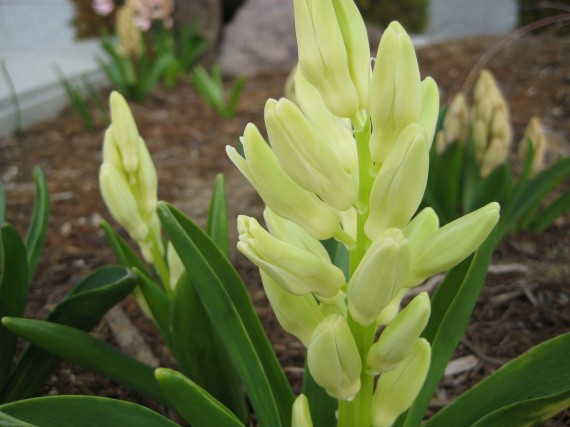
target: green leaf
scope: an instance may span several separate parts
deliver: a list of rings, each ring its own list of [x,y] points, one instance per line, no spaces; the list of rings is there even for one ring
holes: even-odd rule
[[[6,219],[6,202],[5,189],[3,184],[1,180],[0,182],[0,224],[4,222]]]
[[[424,384],[418,396],[409,410],[402,425],[406,427],[418,426],[421,422],[431,398],[437,387],[449,360],[464,333],[481,288],[484,282],[494,246],[493,232],[473,256],[471,261],[466,260],[448,272],[446,278],[439,286],[432,299],[432,313],[427,326],[422,335],[430,342],[432,349],[431,364]]]
[[[479,181],[476,186],[472,204],[470,212],[496,200],[497,201],[504,204],[505,199],[511,192],[513,188],[511,167],[507,164],[502,164],[495,168],[490,174]]]
[[[174,422],[145,407],[129,402],[106,398],[90,396],[49,396],[19,401],[0,406],[0,411],[18,419],[43,427],[91,427],[95,425],[107,427],[139,427],[143,426],[162,427],[178,427]]]
[[[49,213],[49,193],[45,176],[40,168],[37,165],[34,169],[35,193],[35,200],[32,218],[27,234],[25,242],[27,253],[29,269],[29,275],[30,281],[33,276],[42,253],[47,233],[47,229]]]
[[[246,405],[241,383],[217,331],[211,321],[187,273],[185,271],[176,286],[172,302],[172,310],[171,331],[174,338],[172,350],[182,372],[224,405],[231,409],[237,416],[245,422],[248,418],[249,412]]]
[[[325,390],[314,381],[307,366],[307,362],[305,359],[305,365],[303,379],[303,385],[302,392],[307,398],[309,402],[312,422],[314,427],[329,427],[337,424],[337,418],[336,413],[338,406],[338,401],[327,394]]]
[[[27,297],[28,283],[28,267],[26,249],[16,229],[8,223],[3,223],[0,227],[1,262],[0,277],[0,318],[4,316],[23,316]],[[17,341],[17,337],[0,325],[0,392],[4,389],[9,373]]]
[[[0,413],[0,427],[41,427],[39,426],[30,424],[17,419],[1,412]]]
[[[141,272],[134,266],[134,272],[136,273],[139,280],[139,287],[144,297],[153,316],[157,326],[168,348],[172,348],[172,331],[170,330],[171,302],[169,298],[149,276]]]
[[[47,321],[66,325],[87,331],[96,326],[107,311],[127,296],[134,288],[136,284],[136,277],[122,266],[105,266],[94,271],[84,279],[61,301],[47,317]],[[25,350],[18,361],[10,377],[2,397],[2,401],[11,401],[30,397],[44,382],[59,363],[59,358],[35,346],[29,346]]]
[[[558,199],[542,210],[535,221],[532,225],[532,230],[536,232],[542,232],[546,230],[555,220],[565,214],[570,208],[570,191],[566,191],[565,193],[561,195]]]
[[[68,360],[80,366],[100,373],[153,399],[168,405],[169,403],[161,391],[154,377],[153,368],[126,355],[114,347],[92,336],[86,332],[67,326],[40,320],[23,319],[11,317],[3,317],[2,322],[6,328],[30,342],[54,354],[63,359]]]
[[[245,286],[227,259],[202,230],[180,212],[164,202],[158,202],[158,212],[163,226],[181,258],[208,314],[221,337],[244,384],[261,425],[278,427],[290,424],[293,395],[250,300]]]
[[[509,424],[509,418],[530,421],[529,416],[538,416],[533,420],[538,422],[545,416],[550,416],[569,406],[570,400],[570,358],[566,357],[570,352],[570,333],[566,333],[536,346],[507,364],[463,394],[435,415],[426,423],[426,427],[458,425],[498,426],[521,425],[530,425],[526,423],[516,424]]]
[[[241,93],[244,87],[246,81],[245,77],[241,76],[243,77],[238,77],[232,86],[229,98],[226,107],[225,118],[230,118],[234,116]]]
[[[244,425],[230,410],[194,382],[186,377],[182,374],[170,369],[160,368],[155,371],[156,378],[160,386],[175,408],[184,418],[188,422],[194,427],[208,427],[212,426],[221,427],[239,427]]]
[[[218,174],[216,177],[213,188],[208,216],[207,229],[207,233],[225,256],[229,258],[230,254],[229,245],[228,214],[226,193],[224,183],[224,178],[223,174]]]

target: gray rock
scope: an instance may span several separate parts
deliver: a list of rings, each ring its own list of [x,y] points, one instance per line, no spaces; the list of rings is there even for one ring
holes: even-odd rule
[[[220,64],[225,75],[253,75],[279,71],[289,71],[297,61],[297,50],[294,26],[293,2],[285,0],[247,0],[224,30],[221,47]]]

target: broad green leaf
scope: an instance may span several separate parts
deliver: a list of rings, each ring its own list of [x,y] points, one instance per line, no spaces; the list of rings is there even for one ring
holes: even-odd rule
[[[171,305],[171,301],[162,289],[146,274],[139,271],[137,267],[132,268],[139,279],[139,287],[144,297],[153,316],[157,326],[168,348],[172,348],[172,332],[170,329]]]
[[[189,423],[194,427],[208,427],[212,426],[221,427],[239,427],[244,425],[230,410],[194,382],[180,373],[170,369],[164,368],[160,368],[155,371],[156,378],[160,386],[174,407],[184,418]]]
[[[4,413],[0,412],[0,427],[41,427],[36,425],[35,425],[27,423],[23,421],[19,420]]]
[[[255,312],[244,285],[227,259],[202,230],[181,213],[164,202],[158,202],[158,212],[163,226],[181,258],[208,314],[221,337],[231,357],[235,368],[243,382],[259,420],[262,425],[279,427],[290,424],[293,395]]]
[[[162,427],[178,427],[177,424],[157,413],[143,406],[129,402],[106,398],[91,396],[50,396],[18,401],[0,406],[0,411],[20,420],[43,427],[91,427],[95,425],[105,427],[139,427],[143,426]]]
[[[565,392],[543,398],[533,399],[508,406],[492,413],[479,420],[473,427],[530,427],[540,425],[545,421],[551,418],[558,413],[570,407],[570,391]]]
[[[40,168],[37,165],[34,169],[35,193],[35,200],[32,218],[27,234],[25,242],[27,253],[29,269],[29,280],[33,277],[43,249],[47,233],[47,229],[49,213],[49,193],[45,176]]]
[[[566,356],[570,353],[570,333],[566,333],[536,346],[507,364],[463,394],[435,415],[426,423],[426,427],[458,425],[472,426],[477,422],[479,426],[499,425],[503,426],[524,424],[508,424],[509,417],[515,417],[523,420],[533,413],[539,417],[534,421],[538,421],[544,416],[550,416],[569,406],[570,400],[570,358]],[[507,416],[502,424],[498,424],[502,415]],[[486,418],[494,422],[489,424],[482,421]]]
[[[136,277],[129,270],[119,266],[105,266],[94,271],[84,279],[61,301],[48,316],[46,321],[72,326],[81,330],[88,331],[97,325],[103,316],[109,309],[127,296],[134,288],[136,284]],[[1,395],[3,401],[11,401],[31,397],[57,366],[61,359],[46,351],[32,345],[27,347],[21,356],[11,374],[5,390]]]
[[[230,255],[229,244],[228,217],[227,200],[224,183],[224,177],[221,173],[216,176],[213,188],[208,216],[207,229],[207,233],[225,256],[229,258]]]
[[[71,327],[45,321],[7,317],[3,317],[2,322],[6,328],[33,344],[38,346],[60,357],[83,367],[100,373],[157,401],[168,404],[167,400],[162,393],[154,377],[154,373],[152,368],[126,355],[114,347],[98,339],[83,331]]]
[[[570,208],[570,191],[567,191],[551,204],[543,210],[541,211],[536,220],[532,226],[532,230],[536,232],[542,232],[546,230],[555,220],[565,214]]]
[[[208,315],[193,284],[190,280],[188,273],[184,272],[176,286],[172,302],[171,332],[174,338],[172,350],[182,372],[224,405],[234,412],[237,416],[245,422],[248,418],[249,412],[245,403],[245,398],[239,378],[234,368],[218,333]]]
[[[27,298],[28,282],[29,276],[26,249],[20,235],[14,227],[7,223],[2,223],[0,227],[0,252],[1,258],[0,281],[0,318],[4,316],[23,316]],[[8,377],[17,341],[17,337],[0,325],[0,394],[5,387]]]
[[[439,286],[432,299],[432,314],[423,335],[430,342],[432,349],[432,358],[430,367],[422,389],[405,417],[405,421],[397,423],[406,427],[414,427],[419,425],[429,404],[431,398],[437,387],[449,360],[464,333],[481,288],[484,282],[494,246],[493,232],[481,246],[474,255],[471,262],[465,261],[457,266],[448,273],[449,279],[444,280]],[[470,264],[466,271],[466,263]]]

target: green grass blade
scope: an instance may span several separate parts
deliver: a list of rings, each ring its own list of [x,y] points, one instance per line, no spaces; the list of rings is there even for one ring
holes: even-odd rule
[[[540,213],[537,220],[532,225],[532,230],[536,232],[542,232],[546,230],[555,220],[565,214],[570,208],[570,191],[568,191],[563,194],[556,200],[543,210]]]
[[[33,276],[40,258],[44,246],[47,233],[48,220],[49,216],[49,193],[47,183],[45,176],[40,168],[37,165],[34,169],[35,192],[36,193],[33,213],[31,222],[27,232],[25,243],[26,247],[29,267],[29,275],[30,281]]]
[[[244,425],[231,411],[195,383],[182,374],[170,369],[160,368],[155,371],[156,378],[160,386],[175,408],[184,418],[188,422],[194,427],[208,427],[212,426],[223,427],[240,427]]]
[[[462,273],[465,269],[465,263],[459,265],[449,273],[454,280],[449,280],[442,282],[432,300],[432,315],[424,334],[432,346],[432,361],[427,376],[421,391],[406,416],[403,425],[407,427],[415,427],[420,424],[431,398],[437,387],[452,354],[464,333],[481,288],[484,282],[494,246],[493,234],[481,246],[475,254],[463,278]]]
[[[226,193],[224,183],[224,178],[223,174],[218,174],[216,177],[213,188],[208,216],[207,227],[207,233],[225,256],[229,258],[230,254],[229,245],[228,214]]]
[[[235,368],[244,384],[256,413],[262,425],[279,427],[290,424],[293,395],[249,298],[243,283],[227,259],[203,231],[176,209],[163,202],[159,202],[158,211],[162,224],[185,265],[207,311],[233,360]]]
[[[0,249],[1,260],[0,279],[0,317],[5,316],[23,316],[27,298],[28,282],[28,268],[26,250],[21,238],[16,229],[8,223],[3,223],[0,227]],[[17,337],[0,325],[0,392],[4,389],[9,373],[17,341]]]
[[[106,398],[91,396],[50,396],[24,400],[0,406],[2,412],[23,421],[43,427],[91,427],[95,425],[107,427],[139,427],[143,426],[162,427],[178,427],[177,424],[157,413],[143,406],[129,402]]]
[[[494,373],[463,394],[435,415],[426,423],[426,427],[457,425],[473,425],[498,410],[505,408],[504,415],[512,415],[512,411],[524,415],[524,405],[516,407],[510,406],[530,400],[548,398],[542,403],[548,406],[555,405],[551,409],[556,412],[567,407],[570,395],[570,358],[566,356],[570,353],[570,332],[542,343],[534,347],[527,352],[506,364]],[[535,401],[532,405],[535,411],[540,408],[539,402]],[[500,413],[490,418],[497,420]],[[501,426],[509,425],[505,419]],[[486,427],[492,424],[482,423]],[[551,410],[545,413],[552,414]],[[558,408],[559,404],[564,406]]]
[[[161,391],[154,377],[154,372],[152,368],[126,355],[114,347],[105,343],[86,332],[67,326],[45,321],[7,317],[3,317],[2,322],[6,328],[30,342],[54,354],[63,359],[68,360],[80,366],[100,373],[161,403],[168,404],[167,400]]]
[[[79,283],[55,308],[47,317],[47,321],[75,327],[82,330],[89,331],[98,324],[103,316],[109,309],[127,296],[134,288],[136,284],[136,277],[123,267],[115,266],[106,266],[96,270]],[[33,345],[27,347],[18,361],[9,379],[1,400],[8,401],[18,400],[32,396],[57,366],[59,358]]]
[[[231,89],[230,95],[227,103],[226,110],[227,118],[230,118],[234,116],[241,93],[243,90],[246,81],[245,77],[242,76],[237,78],[233,85]]]

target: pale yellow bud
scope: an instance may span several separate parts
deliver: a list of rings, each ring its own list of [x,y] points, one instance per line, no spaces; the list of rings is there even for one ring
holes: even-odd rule
[[[167,263],[170,275],[169,278],[170,280],[169,285],[172,290],[174,290],[180,278],[185,270],[185,268],[179,256],[171,242],[169,241],[167,245]]]
[[[294,0],[294,5],[296,36],[298,44],[299,66],[306,78],[317,88],[329,110],[339,117],[351,117],[359,110],[366,107],[368,94],[369,68],[369,46],[365,25],[355,5],[347,0],[321,1]]]
[[[117,146],[120,154],[124,170],[128,173],[133,173],[137,170],[139,163],[139,133],[134,118],[128,105],[125,99],[120,93],[113,91],[110,96],[111,124],[110,129],[113,136],[113,140]]]
[[[340,400],[350,400],[360,391],[360,376],[362,368],[362,364],[359,352],[347,322],[343,316],[333,313],[323,320],[314,331],[310,344],[307,350],[307,363],[311,374],[317,384],[324,388],[329,395]]]
[[[403,228],[410,220],[416,211],[422,199],[427,182],[429,163],[429,149],[424,129],[418,124],[413,123],[402,131],[393,149],[386,159],[374,181],[370,195],[370,213],[365,225],[365,231],[368,237],[373,240],[388,228]]]
[[[534,176],[543,170],[545,166],[545,155],[548,144],[547,138],[539,120],[538,117],[532,117],[529,122],[522,138],[518,145],[518,154],[521,161],[524,165],[528,155],[529,144],[531,144],[533,148],[533,157],[531,167],[531,176]]]
[[[143,139],[139,137],[137,142],[138,150],[139,166],[135,173],[136,181],[136,198],[142,212],[147,215],[151,215],[156,212],[158,184],[157,174],[151,157],[147,147]]]
[[[148,226],[141,217],[136,200],[130,189],[125,176],[113,166],[110,164],[103,164],[100,169],[99,176],[100,189],[106,205],[114,219],[137,241],[144,241],[147,237],[149,230]]]
[[[349,282],[348,291],[348,308],[353,318],[362,325],[369,325],[376,321],[383,309],[394,299],[405,284],[410,271],[410,248],[408,243],[401,231],[397,229],[390,229],[384,235],[372,244],[365,254]]]
[[[422,387],[429,369],[431,357],[431,348],[427,340],[420,338],[416,342],[411,353],[399,364],[397,368],[380,376],[372,400],[372,427],[391,427],[399,415],[409,408],[417,396]]]
[[[383,373],[391,370],[395,368],[411,353],[414,346],[421,333],[427,324],[431,310],[430,301],[426,292],[422,292],[415,297],[386,327],[380,336],[377,342],[373,344],[368,353],[367,358],[368,369],[374,373]]]
[[[419,124],[425,129],[427,141],[430,148],[433,142],[439,114],[439,92],[436,82],[430,77],[426,77],[421,83],[422,101],[421,114],[419,118]]]
[[[509,148],[504,139],[498,138],[492,138],[487,148],[481,161],[480,170],[480,175],[484,177],[488,175],[498,166],[505,163],[507,159],[509,152]]]
[[[447,147],[457,141],[466,145],[469,131],[469,109],[466,96],[463,92],[459,92],[452,100],[447,111],[443,122],[442,141],[437,147],[439,154],[443,153]]]
[[[312,294],[300,295],[302,296],[294,295],[285,290],[272,279],[268,274],[261,270],[260,273],[265,292],[267,296],[279,323],[284,330],[301,340],[305,347],[309,346],[312,335],[314,331],[324,317],[315,298]]]
[[[329,261],[325,261],[312,253],[294,246],[276,238],[262,228],[254,218],[240,215],[238,221],[239,241],[237,245],[238,250],[245,255],[255,264],[272,278],[277,284],[290,293],[297,295],[304,295],[310,292],[326,297],[333,297],[345,283],[343,272]]]
[[[410,243],[411,246],[417,246],[433,233],[439,229],[439,219],[435,211],[430,207],[426,207],[416,215],[414,217],[406,226],[403,230],[404,235]]]
[[[497,202],[492,202],[446,225],[429,235],[423,242],[416,246],[412,246],[412,260],[411,273],[406,286],[410,287],[418,284],[429,276],[449,269],[459,263],[477,249],[488,236],[498,221],[500,208]]]
[[[119,40],[119,46],[118,50],[121,55],[137,58],[141,56],[143,45],[141,32],[135,24],[136,11],[129,3],[118,8],[116,13],[115,28],[116,33]]]
[[[298,107],[290,101],[284,98],[279,101],[271,99],[267,101],[265,109],[265,121],[273,150],[285,172],[298,184],[305,189],[316,194],[328,204],[339,210],[346,210],[352,206],[358,193],[358,183],[355,177],[343,167],[342,160],[324,135],[319,132],[307,119]]]
[[[402,299],[408,293],[408,287],[400,290],[396,296],[381,312],[376,321],[377,327],[388,324],[394,319],[399,312]]]
[[[370,91],[373,95],[370,99],[369,107],[373,130],[370,140],[370,149],[372,160],[378,164],[383,163],[402,131],[409,125],[419,121],[422,105],[422,94],[418,64],[412,42],[408,35],[398,22],[392,22],[384,32],[379,45],[372,75]]]
[[[253,124],[247,124],[242,141],[246,158],[239,155],[233,147],[226,147],[227,154],[257,191],[267,206],[280,216],[293,221],[301,226],[313,237],[322,240],[332,237],[340,228],[338,216],[335,211],[321,200],[315,194],[301,188],[281,167],[275,155]]]
[[[305,395],[301,394],[295,400],[292,409],[292,427],[313,427],[308,400]]]

